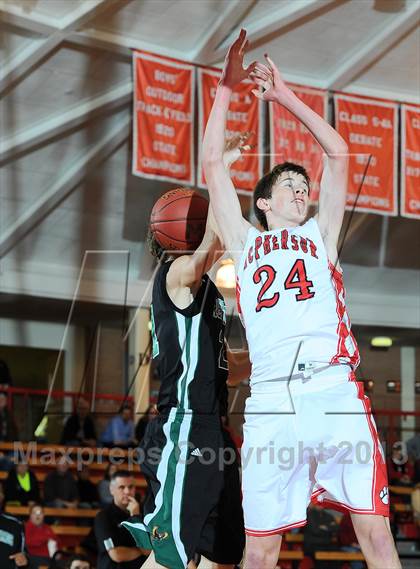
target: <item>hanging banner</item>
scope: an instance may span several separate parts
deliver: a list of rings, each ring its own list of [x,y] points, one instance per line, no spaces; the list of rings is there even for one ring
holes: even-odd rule
[[[226,136],[230,138],[235,135],[249,131],[253,133],[248,140],[247,144],[256,145],[248,152],[244,152],[241,157],[231,166],[230,172],[235,188],[251,193],[262,174],[262,122],[261,118],[262,106],[260,101],[251,92],[255,85],[250,81],[243,81],[233,92],[229,108],[226,126]],[[199,133],[198,186],[206,189],[206,183],[201,163],[202,142],[207,121],[214,101],[215,95],[221,72],[212,69],[198,68],[199,110]]]
[[[401,215],[405,217],[420,219],[420,107],[415,107],[402,104],[401,109],[401,211]]]
[[[336,129],[348,144],[350,156],[349,161],[349,182],[347,200],[347,209],[353,209],[358,212],[366,212],[392,216],[396,216],[398,211],[397,196],[397,180],[398,108],[396,103],[386,102],[340,94],[334,96]],[[358,198],[357,196],[361,185],[361,190]]]
[[[307,171],[311,180],[310,200],[317,203],[319,195],[319,185],[322,172],[322,149],[313,136],[303,124],[291,113],[281,105],[275,104],[270,104],[270,169],[277,164],[287,161],[302,165]],[[327,121],[327,108],[328,100],[326,92],[297,86],[290,86],[297,96],[307,105]]]
[[[194,179],[193,127],[195,66],[140,52],[134,52],[133,59],[134,92],[133,133],[133,174],[147,178],[162,180],[193,185]]]

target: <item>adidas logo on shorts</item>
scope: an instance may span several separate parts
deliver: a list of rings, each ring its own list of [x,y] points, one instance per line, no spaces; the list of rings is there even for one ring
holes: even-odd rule
[[[197,448],[195,448],[191,453],[191,455],[202,457],[202,455],[201,451]]]

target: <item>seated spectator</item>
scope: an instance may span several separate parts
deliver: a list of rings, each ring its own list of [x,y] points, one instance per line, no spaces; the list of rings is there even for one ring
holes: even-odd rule
[[[12,379],[9,368],[7,364],[4,360],[0,359],[0,385],[4,387],[11,387],[12,385]]]
[[[354,529],[350,514],[351,513],[347,512],[342,516],[339,526],[338,535],[338,541],[341,546],[341,550],[349,552],[362,552],[358,542]],[[351,569],[363,569],[364,565],[363,561],[353,561],[349,563]]]
[[[409,457],[413,460],[414,464],[414,473],[413,480],[414,484],[418,484],[420,481],[420,433],[417,433],[407,441],[407,450]]]
[[[420,460],[420,433],[416,433],[414,436],[407,440],[407,450],[410,457],[415,461]]]
[[[137,520],[140,513],[140,506],[135,497],[135,480],[133,474],[127,471],[118,470],[112,475],[110,488],[113,498],[113,502],[97,514],[94,524],[94,530],[97,542],[98,556],[97,569],[108,569],[120,567],[126,569],[139,569],[144,563],[149,552],[138,547],[130,533],[120,525],[123,521],[131,519],[132,515],[137,517],[132,521]]]
[[[75,554],[67,561],[66,566],[65,564],[66,569],[93,569],[93,568],[89,560],[86,556],[79,554]]]
[[[8,410],[8,401],[7,392],[3,391],[0,391],[0,442],[12,442],[19,439],[12,413]],[[0,452],[0,470],[5,471],[9,471],[13,466],[10,453]]]
[[[390,460],[388,462],[388,476],[391,485],[403,485],[408,486],[413,484],[414,478],[414,467],[411,460],[404,451],[404,446],[400,443],[394,443]]]
[[[46,505],[50,507],[63,508],[76,508],[79,500],[77,485],[75,480],[69,469],[69,465],[66,459],[63,456],[57,463],[56,470],[52,472],[45,478],[44,487],[44,497]]]
[[[325,551],[337,549],[336,539],[338,531],[338,525],[333,515],[323,508],[316,504],[311,503],[307,511],[307,525],[303,528],[304,542],[304,553],[312,558],[315,569],[324,569],[323,561],[321,562],[315,560],[315,551]],[[342,563],[329,562],[328,565],[332,569],[339,569]]]
[[[140,444],[143,438],[148,424],[157,414],[157,409],[155,405],[149,405],[146,411],[143,415],[139,420],[135,428],[135,438],[138,444]]]
[[[121,447],[126,448],[134,444],[134,423],[132,419],[132,411],[130,406],[123,406],[117,416],[111,419],[106,427],[101,439],[104,445],[110,447]]]
[[[71,415],[66,421],[61,438],[61,444],[65,445],[84,446],[95,446],[97,437],[93,419],[89,413],[89,403],[84,399],[79,399],[76,412]]]
[[[118,466],[115,464],[109,464],[105,472],[104,479],[99,482],[98,489],[100,503],[103,507],[110,504],[114,501],[110,491],[110,480],[113,474],[118,470]]]
[[[25,525],[25,537],[28,553],[32,562],[36,566],[49,565],[50,560],[58,549],[58,540],[50,526],[44,523],[44,514],[43,509],[39,504],[35,504],[30,509],[30,516]]]
[[[92,508],[97,508],[99,505],[99,499],[97,486],[90,480],[90,472],[88,467],[84,465],[78,475],[78,479],[77,484],[78,488],[79,500],[80,500],[79,507]]]
[[[12,516],[3,514],[2,511],[4,497],[2,485],[0,483],[0,569],[16,569],[16,567],[20,567],[28,569],[34,569],[33,565],[30,561],[25,550],[24,528],[21,522]]]
[[[6,502],[13,502],[17,505],[26,506],[30,506],[35,503],[40,501],[39,484],[35,475],[29,468],[28,464],[22,461],[17,464],[15,468],[11,470],[5,483],[5,498]]]

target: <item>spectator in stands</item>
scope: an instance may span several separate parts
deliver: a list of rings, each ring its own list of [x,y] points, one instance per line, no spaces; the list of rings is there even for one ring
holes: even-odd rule
[[[1,569],[14,569],[18,568],[35,569],[33,565],[30,561],[25,550],[24,529],[20,521],[13,517],[2,513],[2,509],[4,498],[2,485],[0,483],[0,565]]]
[[[9,368],[6,362],[2,359],[0,359],[0,385],[3,387],[11,387],[12,385],[12,379]]]
[[[407,451],[409,456],[415,461],[420,460],[420,433],[416,433],[414,436],[407,440]]]
[[[3,391],[0,391],[0,441],[4,441],[8,442],[18,440],[17,429],[12,414],[8,408],[7,393]]]
[[[5,483],[5,498],[6,502],[13,502],[17,505],[28,506],[40,501],[39,485],[35,475],[29,468],[28,464],[22,460],[16,464],[16,467],[11,470]]]
[[[3,391],[0,391],[0,442],[12,442],[19,439],[12,413],[9,410],[7,406],[8,403],[7,392]],[[10,453],[0,451],[0,471],[9,471],[13,466]]]
[[[149,405],[146,411],[143,415],[139,420],[135,428],[135,437],[137,444],[140,444],[144,436],[148,423],[156,416],[157,412],[156,405]]]
[[[356,536],[350,514],[351,513],[347,512],[342,516],[339,526],[338,533],[338,540],[341,547],[341,550],[349,552],[362,552]],[[351,569],[363,569],[364,565],[363,561],[351,561],[350,564]]]
[[[105,472],[104,479],[99,482],[98,489],[99,497],[101,505],[104,506],[111,504],[113,502],[113,498],[110,491],[110,480],[113,474],[118,470],[118,465],[110,463],[107,468]]]
[[[97,437],[94,422],[92,417],[89,413],[89,403],[84,399],[79,399],[76,412],[71,415],[66,421],[61,438],[61,444],[79,446],[95,446]]]
[[[134,444],[134,423],[132,419],[132,411],[130,406],[125,405],[121,408],[120,413],[109,421],[102,436],[102,441],[105,446],[116,447],[116,446],[126,448]]]
[[[75,554],[67,561],[66,566],[65,564],[66,569],[93,569],[91,564],[89,560],[86,556],[79,554]]]
[[[90,472],[89,468],[84,464],[81,470],[78,475],[78,479],[77,484],[78,488],[79,500],[80,500],[79,507],[86,508],[97,508],[99,505],[99,498],[97,486],[90,480]]]
[[[388,462],[388,469],[389,471],[388,476],[391,485],[403,485],[408,486],[413,484],[414,476],[414,467],[412,462],[405,450],[403,443],[394,443],[392,450],[391,458]]]
[[[417,433],[407,441],[407,451],[409,456],[414,462],[414,473],[413,482],[417,485],[420,481],[420,433]]]
[[[58,539],[50,526],[44,523],[44,514],[42,506],[35,504],[30,509],[30,516],[25,525],[25,536],[28,552],[31,560],[35,566],[49,565],[51,559],[58,549]]]
[[[98,556],[97,569],[138,569],[143,565],[149,552],[137,547],[130,533],[119,526],[121,522],[128,519],[132,516],[140,516],[140,507],[135,497],[135,480],[131,472],[119,470],[112,474],[110,488],[113,499],[113,503],[97,514],[94,525],[94,529],[98,547]]]
[[[338,530],[338,525],[333,515],[317,504],[311,504],[307,511],[307,525],[303,528],[304,542],[304,553],[313,559],[315,569],[324,569],[324,561],[320,562],[315,559],[315,552],[333,550],[338,548],[336,541]],[[328,567],[332,569],[340,569],[341,563],[332,562],[328,562]]]
[[[77,485],[75,480],[69,469],[69,465],[66,458],[62,457],[57,463],[56,470],[52,472],[45,478],[44,489],[44,495],[46,506],[61,508],[61,507],[70,508],[76,508],[79,500]]]

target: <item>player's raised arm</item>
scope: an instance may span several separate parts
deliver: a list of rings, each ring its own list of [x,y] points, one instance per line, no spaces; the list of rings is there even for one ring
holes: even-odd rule
[[[176,295],[179,289],[199,287],[203,275],[205,274],[224,252],[223,246],[219,238],[219,233],[210,204],[209,209],[205,232],[202,241],[196,250],[190,255],[182,255],[174,260],[167,274],[167,289],[171,297]]]
[[[221,79],[219,83],[211,112],[207,124],[203,142],[203,167],[209,191],[211,201],[216,221],[220,229],[226,249],[233,251],[240,248],[245,239],[250,224],[243,218],[239,201],[227,167],[223,159],[225,144],[225,128],[228,109],[233,88],[248,76],[255,64],[251,64],[246,70],[243,66],[244,51],[246,46],[246,32],[242,29],[239,37],[231,46],[226,57]]]
[[[300,100],[286,84],[282,78],[278,69],[270,58],[266,55],[267,65],[258,62],[250,75],[258,86],[263,90],[254,90],[255,95],[265,101],[271,101],[282,105],[299,119],[311,132],[324,150],[326,157],[322,179],[319,203],[318,222],[330,260],[335,262],[336,248],[344,214],[347,188],[348,168],[348,148],[346,143],[340,135],[321,117]]]

